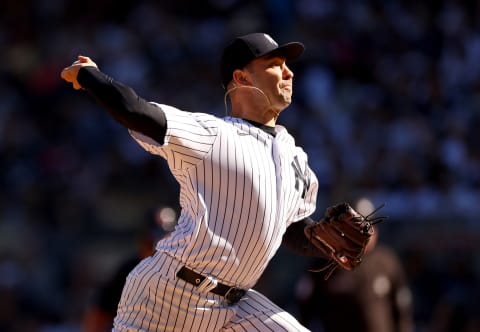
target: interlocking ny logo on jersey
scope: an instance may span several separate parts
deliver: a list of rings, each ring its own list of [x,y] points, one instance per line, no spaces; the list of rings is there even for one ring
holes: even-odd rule
[[[295,190],[300,191],[299,187],[300,185],[300,181],[304,182],[303,183],[303,187],[301,195],[302,199],[304,199],[307,192],[310,186],[311,182],[310,175],[308,171],[307,163],[305,162],[305,169],[303,173],[302,173],[299,162],[297,156],[295,156],[294,159],[291,164],[294,170],[295,174]]]

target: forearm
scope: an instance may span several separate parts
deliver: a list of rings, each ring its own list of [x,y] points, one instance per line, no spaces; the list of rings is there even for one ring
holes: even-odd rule
[[[326,258],[321,251],[316,248],[307,237],[304,231],[305,226],[316,222],[312,219],[308,217],[292,224],[287,228],[282,240],[282,244],[292,251],[302,256],[317,257]]]
[[[114,80],[94,67],[82,67],[78,73],[77,79],[81,86],[86,90],[105,108],[112,118],[129,129],[139,132],[150,137],[159,143],[163,144],[166,131],[166,119],[164,113],[160,108],[138,96],[133,89]]]

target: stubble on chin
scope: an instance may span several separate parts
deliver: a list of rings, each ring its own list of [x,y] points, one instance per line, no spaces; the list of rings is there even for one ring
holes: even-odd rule
[[[286,103],[286,107],[287,106],[292,102],[292,92],[291,87],[285,87],[280,90],[280,94],[284,103]]]

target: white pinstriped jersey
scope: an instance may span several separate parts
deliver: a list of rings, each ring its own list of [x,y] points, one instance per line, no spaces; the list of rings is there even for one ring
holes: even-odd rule
[[[182,210],[177,226],[172,235],[158,242],[156,249],[167,253],[201,274],[214,276],[222,283],[248,289],[254,285],[281,244],[283,234],[290,223],[305,218],[314,212],[318,185],[317,179],[307,164],[307,156],[301,148],[295,146],[294,140],[284,127],[277,125],[275,137],[239,118],[228,117],[221,119],[208,114],[183,112],[171,106],[156,104],[166,113],[167,129],[164,146],[137,132],[130,133],[145,150],[161,156],[167,160],[170,170],[180,185],[180,203]]]

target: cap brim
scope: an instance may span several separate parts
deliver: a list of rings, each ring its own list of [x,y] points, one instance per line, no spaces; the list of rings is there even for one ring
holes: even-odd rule
[[[261,56],[273,55],[277,55],[284,56],[287,63],[295,60],[300,57],[300,55],[304,52],[305,48],[303,44],[298,42],[289,42],[291,43],[284,44],[273,50],[264,54],[264,55]]]

